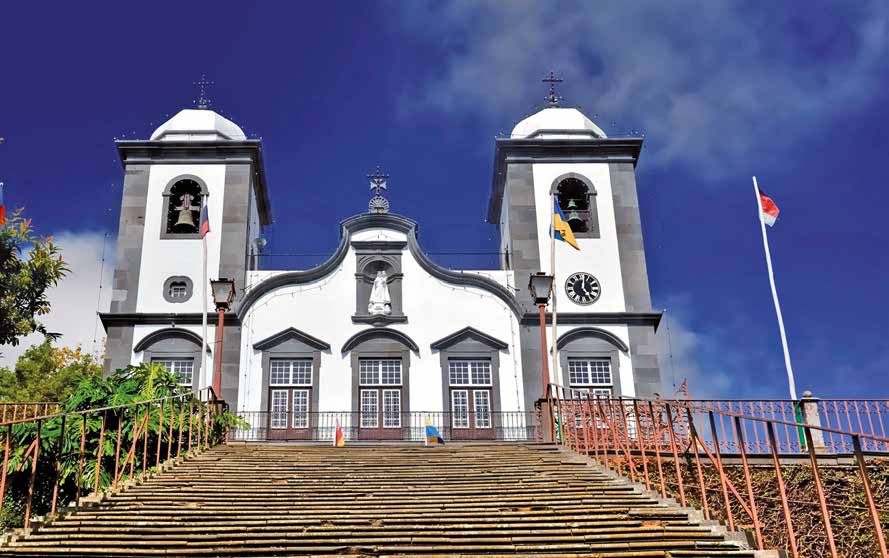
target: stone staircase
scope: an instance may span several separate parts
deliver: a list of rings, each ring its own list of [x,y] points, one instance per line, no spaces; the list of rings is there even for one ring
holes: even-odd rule
[[[688,557],[755,556],[754,552],[727,537],[723,529],[689,519],[689,512],[655,498],[599,469],[580,456],[547,445],[451,445],[427,448],[416,445],[314,446],[264,445],[219,445],[158,475],[38,527],[28,536],[12,537],[0,550],[0,556],[335,556],[417,556]]]

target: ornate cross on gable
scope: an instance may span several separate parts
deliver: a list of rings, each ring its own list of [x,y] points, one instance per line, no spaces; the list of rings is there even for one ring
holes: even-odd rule
[[[206,95],[206,87],[215,84],[213,81],[208,81],[205,74],[202,74],[201,78],[202,79],[192,84],[199,86],[199,98],[196,102],[199,109],[207,109],[211,101]]]
[[[375,191],[375,195],[371,200],[369,204],[369,211],[372,213],[388,213],[389,209],[389,202],[382,196],[381,192],[387,190],[387,182],[389,175],[384,173],[378,165],[375,171],[366,176],[370,181],[370,189]]]
[[[556,77],[554,72],[550,70],[549,76],[540,81],[549,84],[549,92],[545,98],[546,101],[549,107],[560,107],[560,102],[563,98],[556,93],[554,84],[563,82],[564,80]]]

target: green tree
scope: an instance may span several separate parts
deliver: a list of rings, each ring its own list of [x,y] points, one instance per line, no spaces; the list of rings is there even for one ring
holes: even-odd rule
[[[18,360],[14,369],[0,368],[0,401],[13,402],[62,401],[68,397],[83,380],[99,377],[102,373],[102,365],[89,354],[83,352],[80,348],[54,347],[51,340],[47,339],[42,343],[29,348]]]
[[[51,237],[39,237],[32,228],[30,219],[24,219],[18,209],[4,226],[0,226],[0,345],[17,345],[20,337],[36,332],[48,336],[52,335],[38,319],[49,312],[50,306],[46,291],[56,284],[69,271]]]

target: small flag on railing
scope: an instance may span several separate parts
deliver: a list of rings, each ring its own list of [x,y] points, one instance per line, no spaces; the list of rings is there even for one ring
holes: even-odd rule
[[[345,440],[342,428],[340,424],[339,420],[337,420],[334,444],[335,447],[341,447],[345,446]]]
[[[0,226],[4,226],[6,221],[5,216],[6,211],[5,210],[5,206],[3,198],[3,188],[4,186],[2,182],[0,182]]]
[[[439,444],[443,445],[446,443],[436,427],[432,425],[431,419],[427,416],[425,419],[425,431],[426,445],[433,444]]]

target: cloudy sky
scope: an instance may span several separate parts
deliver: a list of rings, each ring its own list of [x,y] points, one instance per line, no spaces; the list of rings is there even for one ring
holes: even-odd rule
[[[134,14],[113,3],[56,5],[51,19],[42,7],[20,2],[6,8],[3,77],[0,88],[0,172],[9,205],[24,206],[41,231],[58,237],[72,266],[73,276],[52,294],[57,308],[47,322],[70,344],[93,350],[100,274],[108,293],[122,177],[113,139],[147,138],[155,127],[197,98],[194,83],[204,72],[216,83],[210,92],[214,108],[263,141],[276,225],[269,230],[270,249],[279,265],[308,265],[336,247],[339,220],[363,210],[367,201],[365,173],[379,163],[389,172],[392,208],[421,222],[421,244],[431,252],[496,252],[496,230],[485,222],[494,140],[542,105],[544,74],[553,69],[565,79],[560,89],[566,105],[579,107],[611,136],[645,136],[645,147],[637,170],[654,306],[665,309],[661,364],[667,386],[689,376],[693,395],[779,397],[788,392],[749,178],[755,174],[783,211],[770,237],[798,386],[825,396],[889,396],[889,233],[886,228],[889,137],[889,5],[878,1],[789,3],[736,1],[590,2],[346,2],[273,4],[156,2]],[[476,268],[494,261],[486,256],[441,254],[436,259],[453,267]],[[2,348],[7,363],[18,351]]]

